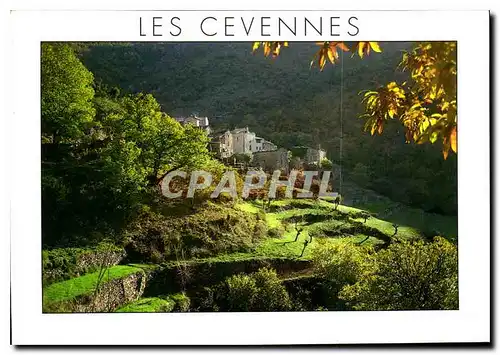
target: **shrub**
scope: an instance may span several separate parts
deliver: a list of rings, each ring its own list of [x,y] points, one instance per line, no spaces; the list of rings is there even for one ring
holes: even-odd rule
[[[253,274],[257,288],[259,291],[255,300],[255,306],[256,310],[269,311],[287,310],[291,308],[291,303],[290,298],[286,289],[277,275],[276,271],[271,269],[263,268]]]
[[[175,307],[174,305],[173,311],[184,312],[188,312],[190,307],[190,299],[186,294],[182,293],[176,293],[178,294],[171,295],[167,298],[175,302]]]
[[[213,287],[203,287],[196,295],[196,301],[198,305],[197,311],[219,311],[219,308],[216,302],[216,295],[217,297],[216,290],[217,286]]]
[[[230,277],[226,280],[228,288],[228,303],[231,311],[248,311],[252,310],[255,298],[258,292],[255,280],[250,276],[241,274],[239,275],[235,275]]]
[[[194,213],[184,213],[184,205],[180,204],[178,208],[183,212],[179,215],[175,214],[175,209],[163,212],[150,212],[144,213],[131,224],[126,232],[128,240],[127,249],[129,262],[140,262],[149,261],[157,263],[178,258],[177,251],[182,250],[186,258],[199,257],[207,257],[222,253],[239,252],[248,251],[267,234],[267,228],[265,220],[259,220],[256,215],[243,212],[223,205],[209,203],[199,209]]]
[[[345,286],[355,284],[362,275],[370,266],[370,261],[373,257],[374,253],[372,247],[357,246],[350,241],[346,240],[342,240],[335,244],[325,243],[321,239],[317,239],[319,244],[314,248],[312,256],[313,264],[316,272],[327,281],[326,286],[328,292],[336,303],[339,291]]]
[[[227,299],[230,311],[280,311],[291,310],[292,304],[289,295],[281,281],[278,277],[275,270],[263,268],[255,273],[248,275],[241,274],[229,277],[226,281],[228,290]]]
[[[327,170],[332,169],[333,165],[331,161],[327,158],[325,156],[320,162],[320,168],[325,169]]]
[[[355,284],[347,285],[340,293],[340,297],[348,302],[357,310],[406,310],[429,309],[458,309],[458,257],[457,246],[438,236],[433,243],[415,242],[403,242],[391,245],[388,249],[378,252],[376,258],[372,260],[371,267],[366,270]]]

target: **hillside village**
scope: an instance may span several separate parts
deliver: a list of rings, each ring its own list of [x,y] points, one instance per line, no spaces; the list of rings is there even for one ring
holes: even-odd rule
[[[74,46],[63,42],[41,42],[41,212],[42,309],[43,313],[104,312],[186,312],[373,311],[458,309],[458,216],[428,212],[439,205],[451,212],[456,211],[456,155],[451,154],[444,163],[440,147],[405,144],[397,127],[387,126],[380,138],[365,134],[362,120],[346,119],[341,136],[331,132],[338,132],[335,73],[314,75],[304,70],[318,45],[294,43],[286,54],[291,62],[277,61],[270,67],[252,56],[250,43],[108,44]],[[360,90],[368,89],[375,79],[391,83],[396,62],[388,62],[398,49],[368,65],[346,62],[346,71],[353,80],[345,80],[345,117],[356,117]],[[265,169],[266,180],[246,195],[241,191],[253,170]],[[226,180],[242,192],[219,197],[226,176],[234,175],[233,181]],[[208,172],[212,177],[202,181],[187,178],[187,172]],[[283,183],[291,169],[299,170],[292,184]],[[162,194],[165,184],[178,196],[174,199]],[[340,196],[320,196],[322,186]],[[166,184],[169,173],[185,173]],[[339,153],[342,138],[342,159],[327,160]],[[185,117],[170,118],[169,113],[186,113]],[[456,44],[450,42],[445,51],[453,52]],[[270,197],[271,184],[277,193]],[[422,73],[434,73],[434,66]],[[326,185],[323,176],[331,177]]]
[[[301,154],[297,155],[286,149],[278,146],[272,142],[258,136],[247,127],[243,128],[236,128],[222,132],[214,130],[210,127],[209,117],[201,117],[194,114],[187,117],[175,117],[174,119],[183,125],[191,124],[207,132],[208,135],[211,140],[209,145],[210,151],[214,152],[216,157],[226,164],[237,166],[242,166],[260,168],[266,171],[280,170],[286,174],[293,168],[302,168],[306,166],[310,166],[321,167],[322,163],[327,160],[326,151],[318,147],[317,149],[310,147],[297,147],[296,151],[301,151]]]

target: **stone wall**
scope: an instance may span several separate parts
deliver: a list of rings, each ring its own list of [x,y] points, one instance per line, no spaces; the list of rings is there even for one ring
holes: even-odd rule
[[[146,275],[144,271],[138,271],[138,272],[119,278],[108,281],[101,285],[96,293],[85,294],[68,301],[59,302],[45,307],[44,312],[73,313],[108,312],[112,312],[119,307],[125,304],[138,300],[143,294],[146,284]]]
[[[67,249],[66,254],[64,249],[56,249],[51,251],[47,251],[48,262],[44,263],[42,271],[44,284],[46,286],[51,283],[65,280],[82,275],[95,270],[104,265],[109,266],[117,265],[123,260],[126,255],[125,250],[120,248],[115,248],[111,250],[75,249]]]
[[[126,254],[124,250],[103,251],[97,250],[92,253],[83,253],[79,256],[76,267],[84,269],[91,267],[98,267],[102,265],[112,266],[113,265],[117,265],[124,258]]]
[[[275,151],[271,151],[259,152],[253,153],[252,165],[258,167],[262,168],[264,171],[271,172],[275,170],[280,170],[286,174],[289,174],[288,150],[281,148]]]

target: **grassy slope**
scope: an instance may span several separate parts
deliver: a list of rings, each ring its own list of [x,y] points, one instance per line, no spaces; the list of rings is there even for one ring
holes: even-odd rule
[[[429,212],[400,203],[394,201],[372,190],[363,187],[351,181],[344,181],[343,187],[346,196],[350,197],[345,202],[344,204],[357,208],[369,211],[376,214],[378,218],[396,224],[412,227],[428,234],[436,233],[440,235],[445,236],[449,239],[456,239],[458,235],[458,217],[455,215],[444,215]]]
[[[184,311],[184,312],[189,310],[190,300],[184,293],[178,293],[157,297],[148,297],[137,300],[119,308],[114,312],[125,313],[156,313],[163,312]]]
[[[183,261],[189,263],[199,263],[228,262],[255,259],[282,258],[310,260],[312,250],[318,244],[317,235],[322,235],[322,230],[333,230],[345,221],[332,219],[333,204],[324,200],[279,200],[273,202],[274,211],[265,213],[265,218],[269,229],[279,230],[282,234],[266,238],[250,251],[246,252],[222,253],[212,257],[200,258],[190,258]],[[57,299],[73,297],[86,292],[94,287],[97,274],[95,273],[56,284],[51,288],[47,288],[44,292],[49,299]],[[352,221],[362,222],[364,226],[373,228],[387,237],[391,237],[394,231],[392,222],[373,217],[364,222],[363,218],[354,218],[350,217],[348,222],[344,224],[348,227],[352,225]],[[261,213],[261,202],[255,201],[241,201],[234,206],[238,210],[253,214]],[[298,227],[303,229],[295,243],[296,229],[290,219],[294,217],[312,215],[322,217],[318,222],[300,222]],[[340,239],[348,239],[355,243],[365,239],[370,233],[356,233],[342,238],[338,237],[322,238],[322,242],[331,243],[338,243]],[[401,224],[398,228],[398,237],[410,239],[421,237],[419,230]],[[343,214],[363,212],[360,209],[342,205],[337,208]],[[118,266],[111,269],[111,279],[116,272],[119,278],[121,270],[128,271],[128,266]],[[363,243],[368,244],[378,244],[384,241],[372,236]],[[308,244],[302,257],[300,257],[305,241],[310,239],[311,234],[313,235],[312,242]]]
[[[44,303],[51,303],[69,300],[81,295],[90,293],[95,290],[98,280],[99,272],[95,272],[65,281],[52,284],[43,290],[43,295]],[[118,265],[110,268],[106,271],[101,282],[106,282],[123,277],[143,270],[141,268],[124,265]]]
[[[275,236],[268,236],[249,252],[226,253],[206,258],[191,258],[183,262],[188,264],[203,263],[227,263],[249,260],[269,259],[310,260],[314,249],[320,243],[338,243],[347,239],[355,243],[365,240],[364,244],[371,244],[384,243],[381,239],[372,236],[366,240],[372,228],[378,233],[382,233],[385,238],[392,236],[394,229],[391,222],[373,217],[367,219],[359,218],[360,209],[342,205],[338,207],[338,215],[334,210],[334,205],[330,202],[323,200],[280,200],[272,202],[272,212],[265,213],[265,219],[269,230],[281,231]],[[68,300],[80,295],[89,293],[94,291],[99,273],[92,273],[76,278],[54,284],[44,289],[44,303],[58,302]],[[171,312],[178,308],[177,302],[171,296],[142,298],[120,308],[115,312],[131,312],[136,313],[159,312]],[[145,269],[150,270],[160,266],[151,264],[132,264],[111,267],[104,277],[103,282],[128,275]],[[367,233],[348,233],[342,237],[337,236],[322,238],[314,237],[323,235],[324,231],[336,231],[340,225],[351,227],[358,221],[364,226],[369,228]],[[253,214],[262,214],[262,201],[240,201],[234,206],[237,210]],[[420,231],[411,227],[401,225],[398,230],[398,237],[412,239],[421,237]],[[296,231],[294,221],[295,217],[299,220],[298,224],[303,230],[295,243]],[[293,277],[308,275],[313,270],[307,269],[298,272],[292,273]],[[312,240],[305,249],[304,255],[300,257],[304,245],[304,241],[309,239],[313,235]],[[290,274],[282,274],[283,278],[290,278]]]
[[[456,239],[458,235],[458,223],[457,216],[450,216],[431,213],[428,213],[420,209],[410,207],[402,205],[398,205],[394,208],[394,204],[383,202],[376,203],[361,204],[359,206],[364,209],[379,213],[380,218],[387,221],[403,225],[407,225],[428,233],[434,231],[437,233],[442,234],[452,239]]]
[[[301,226],[305,229],[300,234],[297,242],[294,242],[296,232],[293,225],[289,225],[282,238],[269,238],[260,243],[253,253],[254,256],[269,257],[299,258],[304,245],[304,241],[309,238],[309,233],[317,228],[326,227],[334,221],[324,221]],[[311,213],[322,214],[329,215],[333,210],[333,205],[326,201],[301,200],[301,204],[310,204],[310,208],[297,208],[270,213],[266,213],[266,219],[269,228],[277,228],[284,227],[283,221],[291,217]],[[375,228],[387,236],[391,236],[394,230],[392,223],[372,217],[366,221],[366,226]],[[398,236],[409,239],[420,237],[418,230],[405,226],[398,227]],[[236,205],[237,208],[250,213],[256,213],[260,210],[258,202],[242,202]],[[309,259],[312,251],[317,243],[316,238],[313,238],[311,243],[307,246],[302,259]],[[339,206],[339,211],[344,213],[355,212],[362,212],[359,209],[346,206]],[[358,242],[365,239],[366,235],[362,234],[357,234],[351,237],[347,237],[354,242]],[[290,200],[281,200],[273,203],[274,206],[279,206],[284,208],[290,204]],[[326,238],[324,242],[331,243],[337,243],[341,238]],[[379,239],[372,237],[364,243],[381,243]],[[353,219],[362,222],[363,218]],[[240,259],[244,255],[239,255]]]
[[[294,216],[309,214],[330,215],[333,210],[333,205],[328,201],[300,200],[301,206],[291,209],[285,209],[288,205],[293,204],[293,200],[280,200],[272,203],[274,207],[282,207],[283,211],[269,212],[264,215],[269,229],[280,229],[284,231],[282,237],[270,237],[263,240],[251,252],[241,252],[222,254],[212,257],[191,259],[184,261],[188,263],[221,262],[229,262],[253,259],[281,258],[310,260],[311,252],[318,243],[316,238],[307,246],[303,256],[299,258],[303,248],[305,240],[310,238],[309,232],[322,227],[328,229],[334,227],[335,219],[301,226],[305,229],[300,234],[298,240],[294,242],[296,232],[293,225],[284,221]],[[374,228],[389,237],[393,234],[394,229],[391,222],[386,221],[372,217],[366,221],[366,226]],[[235,205],[236,209],[246,212],[256,214],[261,211],[261,202],[245,201]],[[420,237],[419,231],[414,228],[401,225],[398,229],[398,236],[409,239]],[[365,239],[367,235],[360,233],[346,238],[355,243]],[[345,206],[339,206],[339,211],[345,213],[363,211],[356,208]],[[364,244],[377,244],[383,241],[371,236]],[[338,243],[341,238],[324,238],[325,243]],[[362,222],[362,218],[352,220]]]
[[[301,223],[303,230],[300,234],[298,240],[294,242],[296,234],[293,223],[285,221],[295,216],[312,214],[329,217],[333,211],[333,205],[326,201],[300,200],[299,202],[292,200],[281,200],[273,202],[273,206],[278,211],[265,213],[265,218],[269,229],[277,229],[283,232],[282,236],[270,237],[263,240],[252,250],[247,252],[224,253],[212,257],[202,258],[193,258],[182,261],[187,264],[233,262],[247,260],[270,259],[282,259],[309,260],[315,246],[319,243],[317,238],[313,237],[312,242],[308,244],[302,257],[300,257],[306,239],[309,240],[311,233],[323,228],[327,230],[332,229],[344,222],[330,219],[307,224]],[[394,230],[392,223],[372,217],[363,225],[374,228],[388,237],[392,236]],[[261,212],[261,202],[251,201],[243,201],[236,204],[234,208],[249,213],[256,214]],[[337,237],[321,238],[321,242],[328,243],[337,243],[346,239],[356,243],[365,239],[368,235],[361,233],[343,238]],[[413,228],[400,225],[397,236],[410,239],[420,237],[419,231]],[[358,213],[363,210],[346,206],[339,206],[338,210],[342,213]],[[374,237],[370,237],[363,244],[376,244],[384,242]],[[363,218],[350,218],[350,221],[356,221],[363,222]],[[321,230],[316,234],[321,235]]]

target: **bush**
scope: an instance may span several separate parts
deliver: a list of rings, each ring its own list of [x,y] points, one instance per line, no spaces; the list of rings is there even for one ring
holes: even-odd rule
[[[319,245],[314,248],[312,256],[313,264],[316,272],[327,281],[325,287],[335,303],[339,303],[338,294],[345,286],[354,284],[359,280],[362,275],[370,267],[370,261],[373,257],[374,253],[372,247],[358,246],[347,240],[342,240],[335,244],[325,243],[321,239],[317,239]]]
[[[333,168],[333,164],[332,163],[329,159],[325,157],[320,162],[320,168],[324,169],[329,170]]]
[[[371,260],[371,266],[359,277],[359,281],[354,284],[345,286],[340,293],[340,298],[348,302],[355,310],[409,310],[432,309],[458,309],[458,255],[457,246],[438,236],[433,243],[415,242],[404,242],[391,245],[388,249],[378,252],[376,258]]]
[[[195,302],[198,304],[197,311],[220,311],[216,301],[217,294],[216,291],[217,286],[213,287],[203,287],[196,295]]]
[[[194,213],[187,213],[182,209],[186,206],[180,203],[178,207],[181,213],[177,214],[175,210],[161,212],[144,212],[130,225],[126,233],[128,238],[127,249],[129,262],[141,262],[148,261],[157,263],[178,258],[181,251],[185,258],[200,257],[207,257],[223,253],[248,251],[267,234],[267,228],[265,220],[258,220],[256,215],[243,212],[223,205],[210,203],[200,208]]]
[[[281,311],[291,309],[291,303],[290,298],[286,289],[277,275],[276,271],[271,269],[263,268],[253,274],[257,287],[259,291],[254,303],[255,310],[270,311]]]
[[[175,302],[175,307],[174,305],[173,311],[184,312],[188,312],[190,307],[190,298],[186,295],[183,293],[176,293],[178,294],[170,295],[168,298],[174,302]]]
[[[253,307],[252,307],[258,292],[255,279],[247,275],[242,274],[229,277],[226,281],[228,288],[228,300],[229,306],[231,311],[251,311]]]
[[[255,273],[248,275],[241,274],[232,276],[226,279],[227,291],[227,300],[230,311],[280,311],[291,310],[292,304],[289,295],[281,281],[278,277],[275,270],[263,268]]]

